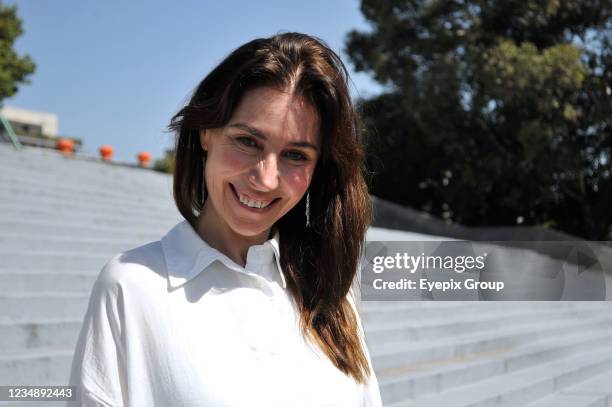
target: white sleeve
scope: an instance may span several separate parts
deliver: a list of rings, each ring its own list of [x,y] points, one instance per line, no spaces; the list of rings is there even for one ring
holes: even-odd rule
[[[91,295],[73,358],[69,384],[76,387],[77,401],[69,402],[66,406],[105,406],[122,406],[126,404],[125,400],[127,387],[125,383],[125,355],[122,337],[122,325],[123,306],[121,285],[116,281],[108,263],[102,270],[95,283]]]
[[[353,287],[350,288],[348,296],[349,302],[352,305],[357,321],[359,333],[363,349],[370,367],[370,376],[368,381],[364,386],[362,402],[362,407],[382,407],[382,403],[378,381],[373,368],[365,337],[365,333],[362,326],[359,308],[356,304],[355,297],[355,293]],[[360,302],[356,303],[360,305]]]

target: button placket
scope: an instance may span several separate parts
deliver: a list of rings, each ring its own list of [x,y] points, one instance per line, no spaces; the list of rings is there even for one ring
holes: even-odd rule
[[[245,307],[242,319],[243,337],[247,340],[249,348],[259,357],[264,354],[277,359],[283,352],[283,348],[287,346],[287,318],[277,297],[285,293],[280,287],[282,280],[274,274],[279,272],[276,267],[274,251],[271,245],[267,244],[259,246],[252,246],[248,251],[245,267],[240,267],[238,271],[252,278],[261,291],[265,295],[265,299],[258,297],[260,308],[253,304],[254,308]]]

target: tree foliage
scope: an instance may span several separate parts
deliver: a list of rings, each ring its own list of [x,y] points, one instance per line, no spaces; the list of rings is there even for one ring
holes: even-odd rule
[[[612,167],[610,161],[612,145],[612,7],[611,0],[545,0],[473,1],[405,0],[362,0],[361,10],[373,28],[370,32],[351,31],[347,37],[346,50],[357,70],[371,73],[375,79],[385,85],[385,93],[361,102],[369,136],[368,166],[374,173],[371,190],[374,195],[432,213],[450,221],[471,225],[506,225],[519,223],[550,226],[591,239],[610,239],[612,229]]]
[[[154,170],[158,171],[172,174],[174,172],[175,162],[175,149],[167,149],[164,154],[164,157],[155,161],[153,167]]]
[[[35,69],[35,64],[29,56],[19,56],[13,48],[16,38],[23,34],[22,26],[22,22],[17,15],[15,6],[5,6],[0,3],[0,103],[6,98],[14,95],[17,91],[19,83],[29,83],[27,76],[33,73]]]

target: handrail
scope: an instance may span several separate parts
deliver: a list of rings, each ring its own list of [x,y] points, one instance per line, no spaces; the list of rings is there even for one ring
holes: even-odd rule
[[[0,121],[2,124],[10,140],[15,148],[16,149],[20,149],[23,147],[21,143],[18,139],[9,121],[7,120],[0,114]]]

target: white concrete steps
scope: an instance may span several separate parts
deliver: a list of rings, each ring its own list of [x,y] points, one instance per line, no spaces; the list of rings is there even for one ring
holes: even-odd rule
[[[577,319],[592,313],[591,309],[569,309],[561,315],[557,310],[544,310],[529,308],[508,309],[503,313],[504,317],[500,319],[500,311],[492,307],[492,310],[483,309],[481,313],[474,315],[458,315],[456,319],[451,319],[447,316],[432,318],[425,321],[400,321],[395,323],[375,324],[369,324],[368,339],[374,342],[383,343],[406,341],[415,341],[449,335],[457,335],[502,329],[510,325],[514,326],[549,318],[566,319],[573,317]]]
[[[512,315],[518,312],[551,312],[560,313],[584,310],[589,310],[595,314],[612,314],[612,303],[607,307],[606,303],[592,302],[545,301],[539,302],[508,302],[504,301],[492,302],[461,301],[453,302],[435,302],[431,301],[423,302],[386,302],[384,306],[365,300],[362,312],[362,322],[369,331],[378,329],[382,327],[396,326],[400,327],[413,325],[425,326],[441,319],[445,320],[449,323],[455,322],[460,323],[493,315],[501,316]]]
[[[140,196],[145,195],[153,197],[166,197],[171,190],[171,177],[167,174],[126,167],[113,166],[87,161],[73,160],[69,163],[62,163],[62,161],[45,160],[35,169],[19,164],[11,164],[3,161],[3,170],[0,174],[0,184],[9,186],[16,185],[33,189],[59,190],[69,192],[76,192],[83,187],[85,193],[98,192],[105,194],[111,194],[115,192],[124,196]],[[65,167],[61,164],[74,164],[77,168]]]
[[[54,180],[60,180],[59,186],[79,185],[82,181],[95,181],[101,185],[117,184],[119,188],[127,189],[127,185],[132,184],[146,186],[154,185],[162,180],[166,174],[157,173],[150,175],[150,171],[124,166],[108,165],[81,157],[66,159],[62,157],[22,157],[22,162],[15,162],[0,155],[4,163],[3,178],[8,180],[22,178],[28,180],[32,183]],[[25,161],[38,160],[37,164]],[[128,180],[126,184],[121,183]]]
[[[0,383],[7,385],[66,385],[68,382],[73,352],[73,350],[66,350],[46,349],[40,348],[35,350],[31,350],[18,354],[0,355]]]
[[[165,174],[157,173],[133,167],[110,165],[99,160],[81,156],[66,158],[55,151],[32,148],[27,147],[19,151],[13,150],[0,143],[0,160],[4,163],[2,172],[18,178],[21,174],[29,175],[33,175],[33,180],[47,176],[56,176],[66,180],[95,179],[105,182],[119,182],[128,175],[130,183],[141,183],[148,185],[164,177]]]
[[[472,333],[451,338],[442,337],[438,339],[415,342],[403,342],[382,344],[374,342],[370,344],[370,351],[374,366],[379,370],[404,368],[407,366],[446,360],[453,358],[464,358],[487,352],[495,352],[506,351],[542,338],[550,338],[577,329],[588,329],[594,326],[609,325],[611,317],[593,318],[583,321],[567,322],[560,319],[550,322],[538,322],[509,327],[499,330]]]
[[[78,252],[65,252],[61,254],[51,251],[30,251],[26,250],[18,251],[6,250],[0,249],[0,271],[33,270],[44,270],[52,273],[66,271],[83,270],[100,271],[102,267],[110,258],[109,253],[103,253],[85,254]]]
[[[129,228],[137,229],[142,228],[146,230],[166,225],[173,225],[179,222],[179,218],[176,214],[148,216],[147,214],[126,212],[120,208],[110,211],[93,210],[87,209],[80,211],[74,211],[59,207],[48,207],[38,206],[34,208],[22,207],[10,207],[4,206],[0,201],[0,215],[3,220],[18,219],[25,219],[30,222],[34,222],[38,219],[49,222],[50,218],[56,221],[66,220],[69,223],[80,222],[85,226],[95,226]]]
[[[71,220],[41,221],[7,219],[0,216],[0,236],[7,235],[35,238],[54,236],[59,237],[70,237],[74,239],[86,238],[107,239],[116,239],[133,242],[144,241],[151,241],[159,239],[161,235],[165,234],[167,229],[160,227],[150,229],[142,226],[128,228],[119,223],[114,227],[110,226],[99,226],[87,225]]]
[[[12,321],[0,321],[0,336],[3,346],[0,351],[0,355],[7,356],[11,354],[17,354],[40,348],[45,348],[59,350],[72,350],[76,344],[82,321],[82,318],[77,318],[70,320],[54,319],[49,318],[45,319],[22,321],[18,322]]]
[[[102,239],[94,237],[80,237],[82,238],[42,235],[38,236],[10,233],[0,233],[0,246],[3,250],[18,251],[24,251],[28,250],[37,251],[52,251],[58,254],[68,253],[77,251],[83,254],[90,253],[94,254],[101,253],[119,253],[150,242],[141,240],[135,241],[132,239]]]
[[[570,387],[566,388],[562,392],[548,396],[528,405],[528,407],[612,407],[612,371],[608,371]]]
[[[587,379],[612,369],[612,343],[606,346],[595,348],[554,361],[503,375],[494,376],[476,383],[449,390],[440,394],[397,403],[386,403],[387,407],[435,407],[442,406],[465,407],[479,407],[492,406],[499,407],[522,406]]]
[[[0,174],[0,185],[10,186],[19,186],[34,189],[42,189],[53,191],[77,192],[82,188],[85,193],[98,192],[105,194],[111,194],[117,192],[125,196],[142,196],[141,192],[146,192],[146,196],[157,197],[168,196],[172,186],[171,177],[167,174],[136,168],[110,165],[78,159],[70,160],[42,160],[36,168],[18,163],[12,163],[0,157],[3,162],[3,170]]]
[[[145,220],[149,220],[149,226],[155,227],[155,220],[167,221],[169,219],[174,220],[179,216],[177,211],[152,211],[130,209],[123,206],[101,205],[97,203],[93,203],[89,205],[77,205],[73,203],[55,204],[32,198],[27,202],[19,202],[13,203],[4,201],[0,202],[0,208],[3,219],[19,216],[22,219],[33,221],[39,219],[45,221],[62,219],[68,221],[75,221],[86,220],[94,218],[106,218],[111,221],[119,221],[132,219]]]
[[[145,205],[155,208],[164,208],[168,205],[164,205],[168,197],[172,192],[168,184],[168,191],[164,193],[151,188],[137,188],[127,189],[119,183],[111,183],[107,182],[101,185],[99,182],[94,184],[88,180],[84,180],[79,183],[66,183],[58,184],[56,177],[50,177],[46,182],[54,184],[53,188],[49,188],[37,178],[36,182],[32,182],[28,179],[21,177],[10,179],[4,178],[8,175],[4,172],[0,174],[0,188],[13,194],[10,195],[39,196],[44,196],[50,199],[60,200],[64,197],[91,198],[96,198],[103,202],[114,200],[129,202],[140,202]]]
[[[0,144],[0,384],[66,384],[73,352],[93,284],[103,265],[115,254],[158,239],[181,219],[172,199],[171,177],[165,174],[75,158],[66,158],[55,152],[29,148],[17,152]]]
[[[4,161],[3,171],[0,175],[0,181],[12,182],[16,179],[23,179],[30,184],[46,184],[53,182],[60,187],[69,188],[88,183],[90,188],[100,185],[116,185],[116,190],[134,193],[129,187],[135,185],[148,190],[155,194],[163,194],[170,185],[167,174],[142,170],[138,168],[120,167],[87,160],[43,159],[34,166],[20,163],[12,163],[7,159],[0,158]],[[167,188],[162,190],[159,186]]]
[[[150,177],[140,168],[129,166],[121,166],[123,171],[118,172],[113,169],[118,167],[112,163],[108,164],[94,157],[89,157],[81,155],[77,155],[73,157],[66,157],[51,150],[44,150],[32,148],[27,148],[17,151],[0,151],[0,157],[7,163],[6,167],[9,171],[16,168],[23,169],[24,173],[30,171],[37,174],[52,167],[54,174],[60,174],[77,178],[102,176],[107,175],[113,178],[118,178],[123,175],[128,174],[136,179],[145,178],[150,181]]]
[[[76,319],[83,318],[87,306],[89,295],[82,293],[66,292],[6,293],[4,292],[0,294],[0,318],[4,321],[19,321],[33,319],[39,320],[44,319],[63,318]]]
[[[22,206],[47,207],[69,206],[95,210],[103,210],[106,208],[120,208],[136,213],[142,212],[152,216],[159,215],[174,211],[172,206],[172,202],[167,199],[159,198],[159,202],[147,200],[147,198],[142,196],[137,198],[127,199],[117,194],[117,199],[109,198],[103,198],[97,195],[83,195],[63,196],[58,193],[54,193],[43,190],[41,191],[11,188],[7,190],[8,197],[2,200],[4,205]]]
[[[528,407],[608,407],[606,395],[571,393],[566,393],[564,390],[563,392],[549,396],[528,405]]]
[[[541,363],[550,361],[595,347],[608,345],[612,343],[612,325],[605,327],[595,326],[552,338],[541,339],[517,348],[495,352],[477,354],[467,358],[452,358],[428,364],[416,364],[407,366],[403,369],[387,370],[379,370],[379,383],[388,402],[420,397],[434,393],[440,393],[447,390],[482,380],[494,376],[534,366]]]
[[[62,292],[79,293],[85,295],[89,295],[97,276],[93,271],[73,272],[51,272],[42,270],[40,271],[0,271],[0,293],[46,292]]]
[[[571,309],[590,307],[595,310],[600,308],[597,304],[564,302],[539,302],[535,303],[525,302],[501,302],[449,301],[444,302],[424,301],[395,302],[391,301],[383,302],[364,301],[363,323],[369,327],[390,323],[394,324],[404,321],[429,321],[436,318],[462,318],[473,315],[483,315],[493,312],[504,314],[508,311],[535,309],[540,310],[548,309],[557,311]]]

